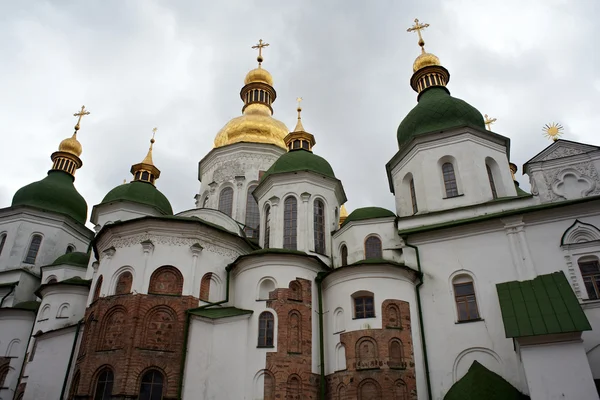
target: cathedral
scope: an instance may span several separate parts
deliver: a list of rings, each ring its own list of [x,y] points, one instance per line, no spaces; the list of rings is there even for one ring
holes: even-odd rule
[[[304,129],[300,103],[294,129],[272,117],[277,93],[272,75],[263,66],[263,40],[256,45],[258,66],[247,73],[241,89],[242,111],[216,134],[214,145],[198,163],[199,189],[190,210],[173,210],[168,198],[159,190],[161,174],[153,136],[146,157],[131,166],[132,179],[112,189],[91,210],[74,185],[76,172],[82,165],[82,146],[77,135],[87,111],[82,106],[73,135],[60,142],[46,176],[17,190],[10,206],[0,209],[0,400],[177,400],[274,400],[278,399],[385,400],[583,400],[598,399],[600,372],[600,146],[559,139],[560,125],[547,125],[550,146],[534,150],[522,169],[530,184],[530,194],[518,186],[516,165],[510,161],[510,138],[492,130],[492,120],[465,101],[452,96],[448,86],[451,75],[436,55],[426,52],[421,31],[429,25],[414,21],[420,52],[414,61],[410,86],[416,93],[416,106],[406,112],[396,131],[398,151],[385,166],[395,210],[372,206],[346,211],[347,194],[332,165],[314,151],[318,134]]]

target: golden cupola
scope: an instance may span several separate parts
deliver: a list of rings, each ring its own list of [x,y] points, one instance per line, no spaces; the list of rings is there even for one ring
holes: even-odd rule
[[[243,102],[242,115],[231,120],[219,131],[214,141],[214,147],[221,147],[235,143],[246,142],[272,144],[282,148],[286,148],[284,140],[289,131],[283,122],[277,120],[272,117],[273,112],[272,105],[276,98],[276,92],[273,86],[273,79],[270,73],[262,67],[262,49],[269,45],[260,39],[258,44],[252,47],[260,52],[257,58],[258,67],[248,72],[244,81],[244,86],[241,90],[240,95]]]
[[[421,93],[425,89],[435,86],[445,87],[449,81],[450,75],[448,71],[441,65],[440,60],[436,55],[426,52],[424,48],[425,43],[420,31],[430,26],[427,23],[421,24],[418,19],[414,19],[415,25],[407,29],[408,32],[417,32],[418,36],[418,44],[421,48],[421,54],[415,60],[413,64],[413,74],[410,82],[411,86],[417,93]]]
[[[66,172],[73,176],[74,176],[76,170],[80,168],[83,164],[80,158],[82,151],[82,145],[77,139],[77,132],[79,131],[80,127],[81,118],[86,115],[90,115],[89,111],[85,110],[85,106],[82,106],[81,110],[73,115],[79,118],[74,128],[74,132],[72,137],[62,140],[57,151],[51,155],[51,160],[53,161],[52,170],[58,170]]]
[[[298,115],[297,118],[297,123],[294,129],[294,131],[289,133],[284,139],[285,145],[288,150],[303,149],[311,151],[313,147],[316,143],[315,139],[313,135],[305,131],[302,123],[301,114],[302,109],[301,106],[302,97],[297,98],[298,103],[297,110]]]
[[[157,130],[157,128],[153,128],[153,133],[152,137],[150,141],[150,146],[148,152],[146,156],[141,163],[135,164],[131,167],[131,172],[134,177],[134,181],[138,181],[147,182],[154,185],[156,179],[160,178],[160,170],[154,165],[152,155],[153,149],[153,145],[155,141],[154,137]]]

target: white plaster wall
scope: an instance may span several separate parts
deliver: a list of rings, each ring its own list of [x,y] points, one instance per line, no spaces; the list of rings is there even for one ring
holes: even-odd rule
[[[118,221],[124,221],[132,219],[139,218],[146,216],[157,216],[164,215],[155,208],[144,204],[122,201],[113,202],[95,205],[90,221],[95,225],[94,229],[97,233],[104,225]]]
[[[536,400],[588,400],[599,399],[583,346],[581,342],[553,344],[520,347],[520,353],[524,368],[531,399]]]
[[[268,204],[271,208],[270,212],[271,216],[270,229],[270,248],[283,248],[283,236],[285,201],[290,196],[296,197],[297,203],[297,250],[313,253],[315,252],[314,234],[314,202],[318,199],[324,202],[325,210],[325,238],[326,256],[330,257],[332,250],[331,233],[338,228],[340,207],[345,198],[339,191],[338,182],[331,179],[321,177],[313,173],[303,172],[292,174],[283,174],[270,177],[268,182],[261,183],[260,189],[255,192],[258,199],[259,209],[261,213],[260,243],[264,245],[265,225],[265,209]]]
[[[85,313],[86,303],[89,290],[87,287],[66,285],[54,285],[44,290],[44,297],[40,305],[36,319],[36,323],[33,332],[36,333],[39,331],[46,332],[58,329],[75,324],[82,319]],[[61,317],[58,316],[62,306],[67,306],[66,311],[62,310]]]
[[[37,343],[35,355],[33,360],[27,363],[24,373],[28,377],[27,384],[23,400],[55,400],[60,398],[60,394],[66,377],[69,358],[72,350],[76,327],[52,333],[37,338]]]
[[[192,318],[191,322],[184,382],[183,399],[227,400],[250,399],[249,393],[246,389],[246,382],[241,378],[251,375],[246,358],[246,338],[249,326],[247,316],[218,319],[213,321],[199,318]]]
[[[516,191],[509,168],[505,147],[497,142],[484,139],[469,132],[469,128],[463,128],[444,138],[425,140],[417,144],[393,167],[391,172],[396,201],[397,215],[402,216],[409,216],[413,214],[410,192],[407,184],[402,183],[409,172],[413,175],[418,208],[418,214],[448,209],[485,202],[493,199],[486,169],[486,157],[495,160],[499,168],[493,175],[495,184],[499,197],[508,196],[516,196]],[[454,167],[460,196],[446,199],[440,160],[448,155],[455,159]]]
[[[18,271],[20,272],[19,279],[18,278],[19,283],[15,289],[12,296],[12,305],[15,305],[21,302],[25,301],[29,301],[36,300],[36,296],[33,293],[40,283],[39,279],[37,277],[23,271]],[[3,305],[5,307],[9,306],[9,304],[6,300]]]
[[[298,278],[305,279],[312,282],[312,306],[314,310],[318,309],[317,289],[314,280],[320,270],[313,263],[304,261],[300,258],[294,257],[268,256],[264,256],[244,261],[231,273],[233,298],[230,299],[236,307],[254,311],[248,321],[249,325],[246,341],[247,374],[244,378],[247,386],[257,372],[265,368],[266,352],[277,351],[277,327],[278,321],[277,316],[273,309],[267,308],[265,300],[257,301],[259,283],[265,276],[276,282],[276,288],[288,288],[290,282]],[[258,338],[258,327],[259,315],[264,311],[269,311],[273,313],[275,320],[274,348],[257,348]],[[319,373],[318,316],[315,312],[312,316],[312,369],[313,373]]]
[[[14,310],[1,310],[0,315],[0,356],[8,356],[13,357],[10,362],[10,369],[5,381],[4,385],[7,389],[0,389],[0,399],[12,399],[16,389],[19,376],[25,355],[35,316],[33,312]]]
[[[407,273],[399,268],[379,265],[366,265],[354,267],[345,267],[327,276],[323,282],[323,299],[325,351],[326,362],[325,367],[326,375],[336,371],[336,347],[340,342],[340,333],[366,329],[382,329],[382,303],[387,299],[401,300],[410,303],[410,309],[411,331],[417,379],[417,393],[426,393],[425,380],[421,342],[419,334],[419,324],[415,294],[415,285]],[[353,319],[354,309],[352,294],[358,291],[368,291],[374,293],[375,318]],[[335,314],[338,309],[343,309],[343,330],[339,331],[334,326]]]
[[[197,208],[189,210],[177,214],[178,216],[189,217],[195,217],[213,224],[220,226],[229,231],[236,234],[241,236],[242,229],[238,223],[230,217],[223,213],[219,211],[214,209],[202,208]]]
[[[346,245],[348,249],[348,265],[365,259],[365,241],[369,235],[373,235],[377,236],[381,239],[384,259],[399,262],[403,261],[400,238],[397,233],[394,221],[396,217],[390,217],[359,221],[352,221],[348,223],[333,235],[333,263],[335,268],[341,266],[341,249],[342,245]]]
[[[78,267],[71,265],[56,265],[42,268],[42,275],[40,281],[42,283],[47,283],[54,276],[59,282],[65,280],[76,277],[83,279],[85,279],[87,272],[87,268]]]

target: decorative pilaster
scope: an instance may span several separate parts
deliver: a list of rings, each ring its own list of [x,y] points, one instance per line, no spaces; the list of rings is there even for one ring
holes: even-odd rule
[[[522,220],[522,216],[517,216],[504,219],[501,221],[505,224],[504,229],[509,241],[512,260],[516,270],[517,274],[519,280],[525,280],[534,278],[537,274],[534,267],[531,255],[524,231],[525,225]]]
[[[302,202],[302,211],[299,215],[299,227],[300,233],[298,236],[298,250],[308,251],[310,249],[314,249],[314,238],[311,237],[309,230],[309,220],[310,216],[309,209],[309,200],[311,197],[311,193],[305,192],[300,195]]]
[[[270,216],[271,220],[270,225],[270,248],[282,248],[283,242],[283,218],[280,216],[279,207],[280,198],[275,196],[274,196],[269,199],[271,206]]]
[[[184,279],[184,293],[190,293],[195,296],[195,291],[200,288],[200,281],[196,282],[196,274],[198,263],[198,258],[204,248],[198,243],[194,243],[194,244],[190,246],[190,251],[192,254],[191,279],[186,280],[192,282],[188,283]],[[190,284],[195,286],[191,288],[187,287],[187,292],[185,286],[189,286]],[[199,298],[199,291],[198,296]]]

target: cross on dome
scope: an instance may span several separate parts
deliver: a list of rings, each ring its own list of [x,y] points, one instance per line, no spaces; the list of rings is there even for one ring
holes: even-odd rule
[[[262,53],[262,49],[269,46],[269,43],[265,43],[262,39],[259,39],[259,43],[251,47],[254,49],[258,49],[258,54],[257,61],[259,62],[259,66],[260,66],[263,60]]]
[[[82,105],[81,110],[77,113],[74,114],[75,117],[78,117],[78,119],[77,123],[74,128],[76,132],[77,131],[80,129],[80,123],[83,116],[91,114],[90,113],[90,112],[86,110],[84,105]]]
[[[419,39],[418,43],[421,48],[423,53],[425,52],[424,47],[425,42],[424,41],[421,34],[421,30],[423,30],[429,27],[428,23],[421,24],[417,18],[416,17],[414,21],[415,23],[412,27],[407,29],[407,32],[417,32]]]

